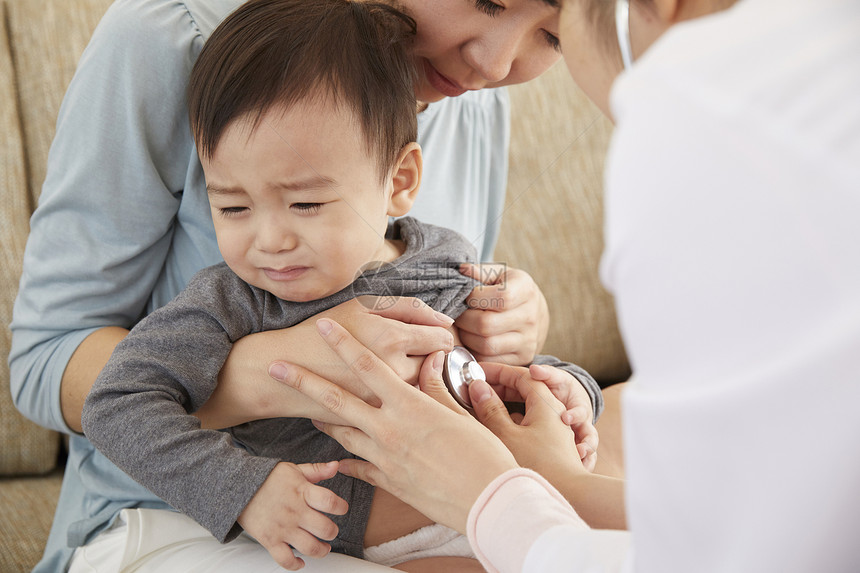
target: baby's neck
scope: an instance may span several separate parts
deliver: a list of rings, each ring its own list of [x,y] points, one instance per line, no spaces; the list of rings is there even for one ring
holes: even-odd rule
[[[406,244],[404,241],[397,239],[385,239],[385,244],[382,251],[381,261],[386,262],[393,262],[405,252],[406,248]]]

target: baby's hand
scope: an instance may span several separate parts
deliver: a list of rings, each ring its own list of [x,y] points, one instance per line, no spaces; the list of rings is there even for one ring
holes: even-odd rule
[[[266,549],[277,563],[288,570],[297,570],[304,566],[304,561],[293,553],[291,546],[305,555],[318,558],[326,555],[331,549],[330,545],[321,541],[334,539],[338,533],[337,525],[323,513],[342,515],[347,513],[348,503],[327,489],[314,484],[332,477],[338,472],[338,461],[325,464],[296,464],[281,462],[273,470],[238,518],[239,524]]]
[[[481,364],[487,376],[487,380],[504,401],[523,401],[514,384],[518,377],[524,377],[536,383],[543,383],[550,389],[554,397],[564,404],[565,410],[558,413],[563,422],[571,427],[575,434],[578,453],[585,468],[591,472],[594,468],[597,460],[596,453],[599,440],[598,432],[594,426],[594,415],[590,396],[580,382],[570,373],[554,367],[533,364],[526,368],[496,363],[482,363]]]

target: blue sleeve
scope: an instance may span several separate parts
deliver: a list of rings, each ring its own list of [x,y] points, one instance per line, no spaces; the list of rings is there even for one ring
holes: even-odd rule
[[[60,409],[60,382],[69,359],[82,340],[97,329],[108,326],[131,327],[143,313],[170,249],[175,215],[179,207],[191,157],[196,157],[188,126],[185,94],[188,75],[203,42],[186,8],[181,3],[120,0],[109,8],[84,52],[61,107],[39,204],[32,218],[20,288],[13,315],[10,362],[12,398],[24,415],[44,426],[69,433]]]
[[[510,100],[506,89],[494,90],[496,102],[490,131],[489,140],[492,144],[489,149],[489,163],[488,185],[490,190],[487,211],[487,222],[480,243],[476,242],[481,262],[494,261],[493,255],[498,238],[505,208],[509,166],[509,156],[511,121],[510,112]]]
[[[456,98],[448,98],[432,104],[419,115],[419,140],[424,154],[424,168],[420,191],[409,215],[421,221],[457,231],[476,247],[480,261],[490,261],[499,233],[505,202],[508,168],[508,153],[510,137],[510,103],[507,89],[501,88],[468,92]]]

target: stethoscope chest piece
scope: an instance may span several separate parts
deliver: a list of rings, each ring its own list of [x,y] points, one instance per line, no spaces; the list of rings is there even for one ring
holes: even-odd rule
[[[445,361],[442,372],[444,381],[449,391],[458,403],[468,410],[472,410],[471,402],[468,389],[471,382],[477,379],[486,380],[485,373],[473,355],[465,347],[455,346],[452,351],[446,354]]]

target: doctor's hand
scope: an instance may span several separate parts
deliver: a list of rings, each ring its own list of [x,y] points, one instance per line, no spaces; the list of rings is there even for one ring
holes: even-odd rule
[[[519,465],[535,470],[559,490],[582,518],[592,527],[600,529],[626,529],[626,518],[624,498],[624,480],[591,473],[581,464],[581,455],[570,427],[562,419],[561,414],[566,411],[564,405],[556,398],[548,385],[540,380],[518,375],[512,367],[504,371],[488,373],[488,380],[512,385],[516,392],[524,398],[526,413],[520,422],[515,422],[489,383],[477,379],[469,387],[471,401],[477,418],[498,436],[515,457]]]
[[[533,469],[555,484],[561,484],[572,475],[593,469],[596,459],[598,436],[592,422],[590,398],[581,385],[572,375],[559,369],[536,365],[526,368],[494,363],[481,363],[488,382],[472,382],[470,392],[476,412],[476,417],[494,432],[514,455],[519,465]],[[525,401],[526,415],[519,421],[514,422],[505,407],[495,400],[496,395],[507,401]],[[577,390],[582,390],[582,397]]]
[[[467,299],[468,308],[455,322],[462,342],[479,360],[519,365],[525,365],[531,362],[545,342],[549,325],[549,312],[544,296],[530,275],[524,271],[499,264],[463,264],[459,272],[483,283],[475,288]]]
[[[430,518],[464,533],[469,509],[487,485],[506,470],[518,467],[514,457],[497,437],[456,403],[442,382],[441,375],[444,352],[434,352],[424,361],[419,378],[420,390],[407,384],[388,366],[342,327],[333,321],[322,319],[318,321],[319,332],[340,359],[379,399],[379,406],[373,406],[342,388],[301,367],[292,364],[276,363],[269,368],[272,374],[320,405],[347,425],[337,425],[315,422],[320,429],[338,441],[347,449],[368,461],[350,459],[340,461],[340,471],[387,490]]]
[[[558,412],[560,419],[574,432],[577,451],[583,466],[589,471],[593,471],[597,461],[598,433],[594,425],[594,416],[591,397],[580,382],[570,373],[555,367],[533,364],[527,368],[495,363],[481,363],[488,382],[502,400],[509,402],[525,402],[525,396],[519,389],[525,388],[531,393],[536,392],[531,387],[535,385],[546,387],[555,399],[560,402]],[[521,464],[530,467],[514,447],[506,442]],[[534,448],[527,448],[527,453]]]

